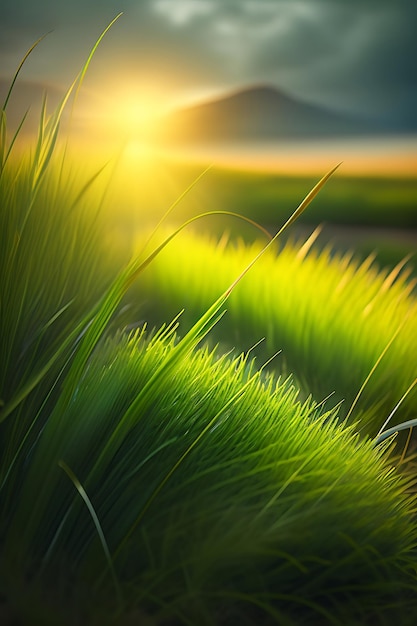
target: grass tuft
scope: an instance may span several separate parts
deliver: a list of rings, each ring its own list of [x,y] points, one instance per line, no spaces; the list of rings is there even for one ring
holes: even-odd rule
[[[47,582],[64,567],[94,594],[104,594],[106,606],[117,612],[117,603],[106,576],[98,547],[103,541],[91,525],[91,510],[101,527],[128,607],[144,610],[157,621],[164,615],[183,614],[184,619],[174,623],[195,623],[206,614],[206,624],[217,624],[221,613],[245,614],[245,605],[259,606],[249,624],[281,613],[291,624],[299,615],[341,625],[340,615],[351,616],[350,601],[363,609],[376,617],[390,603],[402,617],[414,604],[407,590],[413,579],[409,572],[417,533],[411,516],[416,500],[406,494],[407,482],[388,466],[382,450],[375,449],[372,441],[358,438],[353,429],[338,425],[336,411],[325,411],[311,400],[302,403],[291,380],[280,381],[261,373],[243,356],[233,360],[203,348],[188,355],[172,369],[160,369],[179,346],[171,328],[150,337],[143,330],[129,335],[119,334],[98,347],[59,422],[49,421],[42,434],[28,475],[16,496],[17,506],[9,521],[4,552],[12,570],[18,564],[34,573],[43,562],[42,576]],[[60,476],[63,462],[88,495],[89,515]],[[159,391],[149,395],[146,391],[158,371]],[[325,616],[330,603],[336,612],[333,620]],[[120,428],[121,418],[129,413],[130,421]]]

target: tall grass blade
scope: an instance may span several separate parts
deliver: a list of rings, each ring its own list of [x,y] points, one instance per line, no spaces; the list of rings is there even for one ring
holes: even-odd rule
[[[108,25],[103,31],[94,44],[84,65],[79,76],[78,82],[78,86],[75,95],[76,100],[87,72],[93,57],[96,51],[102,40],[107,33],[115,23],[123,14],[123,12],[119,12]]]
[[[37,46],[49,33],[47,33],[39,38],[28,50],[23,57],[14,75],[4,101],[0,114],[0,178],[1,178],[3,170],[18,135],[28,114],[26,113],[20,123],[16,132],[15,133],[10,145],[6,152],[7,131],[6,116],[6,110],[18,76],[27,59]]]
[[[392,345],[404,326],[407,320],[403,320],[381,353],[378,358],[369,372],[353,401],[347,414],[346,419],[349,419],[353,412],[365,389],[374,373]]]
[[[7,149],[5,144],[6,140],[6,115],[4,111],[1,112],[1,119],[0,123],[2,128],[0,129],[0,148],[1,152],[0,157],[0,180],[3,173],[4,168],[12,152],[14,146],[23,126],[28,114],[29,110],[27,110],[23,116],[13,136]],[[4,130],[3,128],[4,123]]]
[[[119,600],[121,600],[121,592],[114,567],[112,559],[103,530],[95,510],[87,493],[74,473],[63,460],[60,460],[58,464],[64,471],[71,481],[84,502],[89,512],[92,519],[101,543],[116,590]]]
[[[18,67],[12,80],[4,102],[2,109],[5,111],[8,105],[9,100],[11,96],[13,89],[19,74],[21,70],[27,59],[33,51],[39,44],[49,33],[49,32],[40,37],[27,51],[23,57]]]
[[[341,163],[339,163],[322,177],[319,181],[306,196],[297,208],[276,234],[269,242],[256,256],[232,284],[227,291],[228,296],[241,279],[255,264],[275,242],[283,233],[290,226],[296,221],[305,210],[311,202],[317,195],[327,181],[336,171],[340,167]]]
[[[399,424],[392,428],[388,431],[384,431],[385,428],[397,411],[401,405],[417,384],[417,377],[409,386],[395,406],[385,421],[377,434],[376,438],[376,442],[378,443],[391,435],[387,435],[388,432],[398,432],[407,428],[413,427],[406,422]],[[407,426],[403,426],[407,423]]]

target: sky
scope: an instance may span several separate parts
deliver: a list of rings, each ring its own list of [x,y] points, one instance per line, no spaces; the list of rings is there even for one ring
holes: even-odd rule
[[[0,0],[0,87],[8,84],[24,53],[37,38],[48,33],[26,62],[19,80],[23,100],[46,86],[50,95],[58,94],[70,84],[82,66],[98,36],[120,11],[124,13],[103,39],[93,59],[83,86],[85,100],[80,103],[80,119],[84,113],[86,126],[93,118],[101,127],[111,124],[117,132],[130,125],[150,124],[153,116],[173,107],[207,99],[251,85],[268,84],[302,100],[347,112],[388,120],[401,120],[406,128],[417,128],[417,73],[415,69],[417,54],[417,2],[410,0],[76,0],[62,2],[55,0]],[[19,102],[15,99],[14,105],[18,111]]]

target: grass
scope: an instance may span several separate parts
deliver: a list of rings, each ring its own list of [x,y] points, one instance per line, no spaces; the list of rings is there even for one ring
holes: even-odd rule
[[[0,376],[1,420],[4,424],[4,436],[0,445],[2,478],[40,406],[54,397],[57,378],[73,350],[75,339],[82,331],[84,318],[93,307],[116,273],[108,248],[102,222],[98,217],[100,208],[93,179],[84,180],[78,176],[79,187],[74,186],[74,172],[57,154],[53,167],[48,167],[40,179],[35,179],[38,164],[36,154],[19,161],[10,158],[1,173],[0,194],[2,198],[0,266],[1,297],[0,346],[1,351]],[[13,418],[8,420],[9,413],[13,413]],[[95,210],[90,209],[94,200]]]
[[[411,229],[417,228],[416,211],[417,184],[415,178],[365,177],[344,176],[342,168],[329,186],[321,193],[320,202],[313,205],[307,213],[300,217],[300,223],[315,224],[323,222],[347,226],[362,226]],[[223,206],[257,220],[262,224],[275,226],[283,220],[297,202],[301,194],[306,193],[315,183],[314,176],[288,176],[270,173],[244,172],[237,170],[217,167],[199,186],[199,196],[208,209]],[[187,164],[178,164],[175,172],[178,177],[183,176]],[[193,176],[194,168],[190,165],[189,177]],[[188,206],[184,205],[184,217]]]
[[[104,620],[106,611],[117,624],[118,590],[114,590],[109,561],[117,574],[125,609],[138,607],[158,623],[167,618],[182,624],[218,624],[218,615],[230,616],[238,623],[297,623],[301,614],[306,623],[352,623],[365,610],[376,619],[399,597],[405,608],[395,607],[403,619],[414,604],[406,586],[411,583],[412,553],[416,537],[411,513],[414,503],[406,494],[407,483],[386,464],[383,452],[337,423],[336,411],[325,412],[311,401],[300,402],[291,381],[278,381],[259,372],[247,358],[230,359],[204,349],[185,356],[171,369],[164,367],[178,344],[171,328],[149,338],[144,330],[109,338],[94,354],[66,411],[49,419],[19,490],[15,493],[16,505],[9,520],[3,557],[12,576],[28,570],[47,585],[69,571],[76,607],[80,589],[88,590],[89,599],[106,603],[96,619]],[[110,556],[107,561],[98,536],[95,520],[99,520]],[[87,611],[97,612],[97,605],[87,603]],[[150,381],[155,392],[146,394]]]
[[[361,263],[351,254],[335,255],[329,247],[318,253],[311,240],[306,245],[289,243],[279,249],[278,253],[270,251],[232,295],[228,303],[228,313],[216,330],[216,339],[245,350],[265,336],[257,352],[264,360],[281,349],[282,353],[273,363],[277,369],[293,372],[305,389],[319,399],[335,393],[335,401],[344,400],[342,414],[346,414],[362,384],[394,335],[398,333],[368,383],[354,412],[354,418],[358,420],[362,411],[361,429],[374,435],[415,377],[416,329],[416,302],[412,293],[413,283],[408,280],[409,273],[404,263],[391,271],[379,269],[371,257]],[[215,294],[243,267],[259,248],[259,243],[248,245],[238,241],[228,243],[224,238],[217,243],[214,239],[184,233],[152,266],[144,276],[140,302],[146,302],[146,317],[159,323],[161,315],[173,315],[184,305],[183,323],[185,327],[204,310]],[[415,416],[416,394],[410,393],[393,418],[392,424]]]
[[[101,208],[107,173],[100,170],[80,178],[73,168],[66,149],[61,155],[55,148],[62,108],[82,82],[92,55],[55,113],[48,117],[44,106],[37,145],[22,161],[14,156],[14,138],[7,142],[5,115],[2,123],[0,187],[1,221],[0,339],[2,348],[0,435],[2,455],[0,481],[0,615],[7,624],[147,624],[160,625],[307,624],[412,623],[416,610],[415,550],[417,535],[413,481],[393,468],[388,452],[390,441],[378,445],[342,420],[337,409],[327,410],[310,396],[305,399],[291,378],[278,379],[243,355],[238,358],[201,346],[223,315],[226,300],[239,302],[245,284],[264,292],[265,264],[271,279],[282,256],[289,264],[288,248],[276,259],[272,252],[275,239],[265,247],[239,248],[233,254],[207,244],[207,251],[220,265],[208,274],[208,256],[200,271],[195,263],[189,280],[204,281],[208,299],[186,332],[177,319],[149,333],[141,323],[134,333],[124,328],[133,321],[134,306],[125,314],[122,306],[134,298],[133,284],[140,278],[139,300],[168,293],[156,280],[159,258],[169,280],[166,252],[177,255],[171,262],[180,295],[180,277],[186,277],[179,228],[157,243],[152,241],[127,263],[114,261]],[[403,283],[385,289],[393,300],[379,302],[383,289],[373,275],[374,310],[384,307],[385,330],[408,300]],[[331,174],[327,174],[310,193],[281,230],[285,229],[300,215]],[[312,280],[301,250],[289,278],[292,284],[299,275]],[[331,259],[320,257],[315,262],[324,274],[333,272]],[[352,273],[346,264],[346,282],[360,283],[361,270]],[[190,281],[182,300],[200,297]],[[203,252],[207,243],[195,238],[186,241]],[[144,292],[146,274],[153,288]],[[257,294],[258,307],[267,302]],[[247,320],[253,314],[248,301]],[[354,318],[345,318],[355,328]]]
[[[364,260],[370,253],[376,253],[379,265],[393,267],[409,253],[414,254],[415,250],[417,184],[413,178],[376,178],[345,176],[343,164],[331,182],[320,194],[320,201],[313,204],[298,220],[293,229],[302,236],[318,225],[324,225],[323,232],[316,244],[324,248],[330,239],[337,250],[346,251],[354,248],[356,255]],[[316,182],[313,177],[285,176],[279,174],[246,172],[213,167],[176,209],[175,216],[178,224],[201,212],[227,210],[249,217],[274,232]],[[111,190],[112,202],[118,205],[117,219],[113,216],[116,228],[126,234],[137,230],[139,220],[141,225],[154,221],[153,215],[161,214],[201,172],[201,168],[184,162],[178,163],[154,154],[147,160],[122,158]],[[252,228],[221,215],[195,225],[196,232],[216,236],[225,229],[234,237],[243,237],[250,244],[259,234]]]

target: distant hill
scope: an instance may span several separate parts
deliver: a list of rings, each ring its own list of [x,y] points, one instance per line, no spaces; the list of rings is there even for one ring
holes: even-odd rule
[[[24,132],[29,133],[37,133],[39,125],[41,106],[45,94],[47,94],[48,110],[52,111],[58,104],[63,97],[65,92],[54,85],[45,85],[39,82],[23,80],[18,80],[14,86],[7,110],[7,119],[11,128],[15,129],[21,121],[24,115],[28,113],[24,128]],[[2,107],[10,86],[10,81],[0,77],[0,107]]]
[[[371,121],[348,116],[311,104],[306,103],[289,96],[275,88],[267,86],[258,86],[233,93],[222,98],[175,111],[161,122],[158,138],[164,140],[185,143],[226,143],[271,142],[281,139],[312,139],[366,135],[386,131]]]

